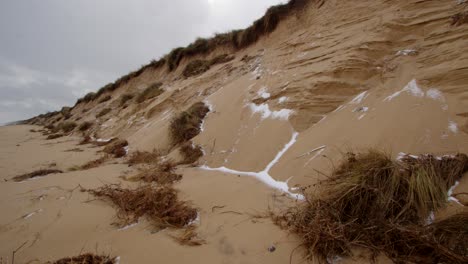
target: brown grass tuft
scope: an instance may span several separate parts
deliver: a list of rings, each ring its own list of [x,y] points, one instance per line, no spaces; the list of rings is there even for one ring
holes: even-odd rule
[[[141,151],[137,151],[132,153],[129,158],[127,163],[130,165],[143,164],[151,164],[160,162],[161,154],[159,151],[153,150],[153,152]]]
[[[333,171],[331,177],[323,182],[322,191],[316,194],[310,194],[304,204],[294,207],[275,219],[279,225],[288,229],[300,236],[310,258],[314,256],[324,263],[329,259],[338,256],[352,256],[352,247],[363,247],[371,250],[374,256],[381,252],[398,263],[408,262],[425,263],[465,263],[468,257],[447,248],[448,244],[443,238],[450,234],[443,228],[448,224],[441,224],[439,229],[426,227],[426,222],[430,213],[446,205],[448,187],[468,169],[468,156],[461,154],[440,159],[427,155],[416,158],[406,157],[400,161],[393,161],[386,155],[376,150],[361,154],[349,153],[347,159]],[[452,225],[460,232],[467,229],[458,225]],[[439,230],[441,235],[435,236],[436,231],[430,230]]]
[[[77,126],[78,125],[74,122],[70,121],[66,121],[59,124],[55,129],[61,130],[65,133],[69,133],[73,131]]]
[[[75,166],[70,168],[69,171],[76,171],[87,170],[99,167],[100,166],[106,162],[109,158],[109,156],[105,155],[100,158],[88,162],[83,165],[79,166]]]
[[[92,127],[93,123],[88,121],[82,123],[78,126],[78,130],[83,132],[87,130]]]
[[[69,257],[63,258],[53,262],[48,262],[46,263],[59,264],[113,264],[117,263],[116,258],[112,258],[108,256],[97,255],[89,253],[88,253],[73,257]]]
[[[194,104],[187,110],[181,113],[172,120],[170,126],[170,134],[172,141],[174,145],[185,142],[191,139],[200,133],[200,127],[204,118],[209,111],[209,109],[204,103],[200,102]]]
[[[110,112],[111,112],[112,109],[110,108],[105,108],[101,110],[96,116],[96,118],[99,118],[106,115]]]
[[[125,147],[128,146],[128,142],[125,140],[121,139],[117,139],[115,140],[104,148],[103,151],[104,152],[108,154],[110,154],[117,158],[118,158],[122,157],[126,155],[126,152]]]
[[[466,11],[464,12],[458,13],[452,16],[451,18],[452,20],[451,25],[454,26],[459,26],[464,24],[468,24],[468,11]]]
[[[180,148],[180,152],[183,158],[183,159],[180,164],[191,164],[195,162],[200,158],[203,156],[203,152],[200,146],[196,146],[192,144],[193,143],[189,141],[182,144]]]
[[[86,190],[95,196],[105,198],[111,201],[117,208],[117,225],[124,226],[137,222],[139,218],[145,216],[155,228],[159,229],[169,227],[181,228],[185,226],[195,219],[197,215],[197,211],[186,202],[178,199],[177,191],[169,185],[157,186],[148,185],[134,189],[124,189],[117,185],[106,185],[102,187],[94,190]]]
[[[188,226],[190,227],[185,228],[177,235],[171,235],[172,238],[180,244],[182,245],[191,246],[199,246],[205,244],[206,242],[205,240],[199,237],[196,231],[196,227],[192,225]]]
[[[189,77],[198,75],[203,73],[209,70],[211,66],[210,63],[210,61],[204,60],[193,60],[186,66],[183,72],[183,76],[187,78]]]
[[[165,161],[158,164],[150,168],[144,170],[138,174],[128,179],[128,180],[133,181],[143,181],[148,183],[150,182],[154,182],[162,185],[171,184],[178,181],[182,180],[182,175],[175,173],[175,164],[170,161]]]
[[[189,77],[198,75],[203,73],[209,70],[213,65],[227,62],[232,60],[236,57],[232,56],[229,56],[228,54],[222,54],[210,60],[194,60],[189,63],[185,68],[183,72],[183,76],[187,78]]]
[[[51,140],[63,137],[65,135],[61,133],[56,133],[58,134],[51,134],[47,136],[46,140]]]
[[[134,95],[132,94],[127,93],[122,95],[121,94],[120,101],[120,106],[124,106],[126,103],[134,98]]]
[[[13,181],[18,182],[19,182],[34,178],[48,175],[50,174],[63,173],[63,171],[54,169],[42,169],[33,172],[16,176],[12,178]]]
[[[112,99],[112,96],[111,95],[107,95],[105,96],[98,101],[98,103],[101,103],[106,102]]]
[[[141,103],[147,100],[158,96],[164,92],[164,91],[165,90],[161,89],[162,83],[160,82],[156,82],[158,83],[154,83],[148,87],[138,95],[136,99],[137,103]]]

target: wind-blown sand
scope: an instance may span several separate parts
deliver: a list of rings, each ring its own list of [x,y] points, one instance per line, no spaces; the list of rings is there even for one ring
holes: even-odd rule
[[[274,225],[268,217],[262,217],[269,209],[278,210],[295,203],[302,187],[312,193],[321,186],[315,184],[326,177],[345,152],[375,148],[386,151],[396,158],[401,153],[443,155],[468,152],[468,44],[468,25],[451,26],[451,16],[467,9],[466,4],[459,4],[455,1],[324,1],[323,5],[311,4],[301,13],[282,21],[276,30],[252,46],[235,53],[236,60],[215,66],[197,77],[182,78],[181,73],[188,60],[184,59],[178,69],[169,73],[166,69],[148,70],[111,93],[112,99],[103,103],[96,101],[77,104],[71,111],[71,122],[93,121],[94,125],[89,132],[101,139],[116,137],[128,139],[130,153],[139,150],[168,150],[170,146],[168,127],[171,119],[197,101],[205,102],[212,109],[203,122],[201,133],[191,141],[203,148],[204,155],[194,167],[180,165],[177,172],[184,175],[182,181],[174,185],[182,199],[191,201],[199,212],[198,234],[207,243],[198,247],[180,246],[170,236],[176,231],[165,230],[152,234],[145,220],[123,230],[111,226],[115,212],[111,205],[78,190],[77,186],[96,188],[108,183],[121,183],[126,186],[138,185],[124,181],[120,176],[132,175],[136,170],[123,164],[125,158],[111,160],[96,169],[49,175],[19,183],[8,181],[0,182],[0,256],[7,257],[19,246],[27,242],[15,256],[18,263],[36,260],[43,262],[88,251],[120,256],[121,263],[289,263],[293,251],[293,263],[304,263],[299,239]],[[21,125],[0,127],[0,163],[2,181],[38,169],[51,167],[65,170],[98,158],[98,148],[89,145],[77,146],[82,134],[76,131],[69,136],[47,141],[43,135],[28,131],[41,127]],[[120,106],[119,96],[128,92],[138,93],[157,80],[163,83],[164,94],[140,104],[130,103],[125,109]],[[468,178],[466,173],[453,192],[459,202],[452,199],[447,209],[435,214],[438,219],[449,213],[466,209],[468,196],[455,194],[468,191]],[[165,156],[175,159],[181,159],[177,149],[173,149]],[[107,107],[113,110],[99,119],[94,116]],[[342,260],[338,263],[366,262],[357,258]],[[64,152],[79,147],[84,152]],[[59,113],[45,124],[62,117]],[[274,252],[267,251],[270,246],[277,248]],[[250,60],[241,60],[245,55],[251,56]],[[232,52],[224,49],[215,53]]]

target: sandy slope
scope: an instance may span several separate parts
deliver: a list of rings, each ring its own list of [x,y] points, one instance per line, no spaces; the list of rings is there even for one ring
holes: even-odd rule
[[[324,177],[348,150],[357,151],[371,147],[385,150],[396,157],[401,153],[444,155],[468,151],[468,25],[451,26],[451,16],[468,8],[452,0],[422,1],[413,0],[401,1],[346,1],[330,0],[321,5],[311,4],[303,12],[283,21],[276,30],[253,46],[236,53],[234,61],[215,66],[200,76],[188,78],[180,77],[187,60],[175,72],[169,73],[164,70],[149,70],[112,93],[112,100],[104,103],[91,102],[77,105],[73,110],[71,119],[79,123],[88,120],[96,123],[91,132],[99,138],[124,137],[130,142],[130,152],[137,150],[169,149],[168,125],[173,116],[198,101],[204,101],[211,109],[202,126],[203,130],[192,142],[203,147],[205,154],[195,168],[178,168],[185,177],[177,186],[183,198],[190,199],[199,210],[201,217],[199,232],[208,244],[195,248],[178,246],[170,237],[170,230],[151,235],[144,223],[120,232],[111,225],[114,210],[106,204],[98,201],[83,203],[91,197],[78,191],[67,192],[80,184],[86,187],[97,187],[106,182],[120,182],[120,176],[131,172],[124,164],[109,164],[93,170],[53,175],[23,183],[1,182],[0,187],[0,226],[0,256],[6,256],[25,241],[29,241],[17,256],[22,262],[37,258],[42,261],[79,253],[82,248],[93,251],[97,245],[99,251],[122,257],[123,263],[186,262],[228,263],[287,263],[292,250],[298,246],[297,239],[274,226],[269,219],[249,219],[249,213],[264,212],[270,207],[276,209],[293,203],[294,187],[310,187]],[[56,162],[57,167],[64,169],[97,158],[96,149],[86,147],[84,152],[72,153],[62,151],[76,147],[80,134],[53,141],[44,141],[41,135],[28,132],[29,126],[0,127],[1,140],[0,163],[3,180]],[[119,106],[119,96],[125,93],[138,93],[155,81],[163,82],[164,94],[140,104],[133,103],[124,109]],[[459,195],[461,204],[451,202],[448,211],[463,210],[468,202],[468,196]],[[467,192],[468,182],[466,174],[454,193]],[[105,107],[112,107],[112,113],[100,118],[94,118]],[[273,243],[278,249],[272,253],[266,250]],[[177,150],[170,150],[167,156],[177,157]],[[43,194],[48,195],[39,201],[32,199]],[[20,218],[33,212],[37,213],[26,219]],[[211,210],[215,206],[226,206],[221,209]],[[294,260],[300,262],[300,251]],[[307,189],[312,192],[320,185]],[[231,51],[219,50],[219,54]]]

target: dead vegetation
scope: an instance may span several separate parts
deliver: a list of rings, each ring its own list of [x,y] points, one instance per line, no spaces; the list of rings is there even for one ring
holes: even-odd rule
[[[47,136],[46,140],[51,140],[63,137],[65,135],[61,133],[56,133],[58,134],[51,134]]]
[[[84,164],[79,166],[75,166],[70,168],[69,171],[76,171],[87,170],[99,167],[100,166],[106,162],[108,159],[109,161],[109,156],[107,155],[105,155],[95,160],[90,161]]]
[[[153,150],[152,152],[142,151],[137,151],[132,153],[129,158],[127,163],[130,165],[145,164],[152,164],[160,162],[161,154],[158,150]]]
[[[78,130],[82,132],[86,131],[90,128],[92,127],[93,123],[88,121],[82,123],[78,126]]]
[[[122,95],[121,94],[120,101],[120,106],[122,106],[126,105],[126,103],[134,98],[134,95],[132,94],[127,93]]]
[[[175,173],[175,164],[170,161],[166,161],[157,164],[149,168],[144,169],[136,175],[127,179],[131,181],[142,181],[148,183],[154,182],[158,184],[163,185],[171,184],[178,181],[182,180],[182,175]]]
[[[106,102],[112,99],[112,96],[111,95],[107,95],[105,96],[98,101],[98,103],[101,103]]]
[[[191,142],[186,142],[181,145],[179,150],[181,155],[182,155],[183,159],[180,163],[183,164],[191,164],[195,162],[200,158],[203,156],[203,151],[201,147],[200,146],[196,146]]]
[[[96,118],[99,118],[106,115],[110,112],[111,112],[112,109],[110,108],[105,108],[101,110],[96,116]]]
[[[128,146],[128,142],[126,140],[122,139],[116,139],[106,146],[103,150],[103,152],[114,156],[115,158],[119,158],[125,156],[127,153],[125,147]]]
[[[92,253],[85,253],[87,254],[82,254],[78,256],[72,257],[68,257],[64,258],[51,262],[47,262],[47,264],[115,264],[117,263],[116,258],[113,258],[109,256],[90,254]]]
[[[438,158],[428,155],[414,158],[407,156],[400,161],[391,160],[387,155],[376,151],[370,151],[362,154],[349,153],[347,159],[335,169],[330,177],[322,183],[322,191],[307,196],[306,202],[290,209],[283,214],[274,218],[279,225],[299,235],[302,239],[303,246],[308,250],[307,258],[316,258],[323,263],[338,256],[345,257],[352,256],[353,247],[361,247],[370,250],[373,256],[383,253],[397,263],[464,263],[468,262],[466,242],[467,228],[466,223],[468,219],[466,213],[459,215],[428,225],[426,223],[432,212],[444,206],[447,202],[447,191],[468,169],[468,156],[461,154],[451,157]],[[463,241],[459,240],[460,236],[465,236]]]
[[[176,145],[187,141],[191,139],[200,133],[201,129],[200,127],[203,120],[209,111],[209,108],[202,102],[198,102],[193,104],[189,109],[183,112],[178,115],[171,121],[170,126],[170,135],[173,145]]]
[[[51,132],[54,133],[59,133],[57,132],[62,131],[65,133],[69,133],[73,131],[77,126],[78,125],[74,122],[70,121],[67,121],[60,123],[56,126],[52,126]]]
[[[196,231],[196,227],[192,225],[190,225],[179,232],[179,234],[175,235],[171,235],[172,238],[180,244],[182,245],[191,246],[199,246],[205,244],[206,242],[204,239],[200,238],[197,232]]]
[[[155,83],[154,83],[148,87],[138,95],[136,99],[137,103],[141,103],[147,100],[158,96],[164,92],[164,91],[165,90],[161,89],[162,84],[161,82],[157,82]]]
[[[117,207],[117,220],[116,224],[121,227],[137,222],[140,217],[146,217],[149,222],[158,230],[166,227],[183,228],[197,217],[197,211],[189,205],[189,203],[178,199],[177,191],[169,185],[156,186],[150,185],[143,186],[136,189],[124,189],[117,185],[106,185],[102,187],[94,190],[84,190],[95,196],[111,201]]]
[[[464,12],[458,13],[452,16],[451,18],[452,20],[451,25],[454,26],[460,26],[464,24],[468,24],[468,11],[466,11]]]
[[[13,181],[18,182],[19,182],[34,178],[39,177],[45,176],[51,174],[63,173],[63,171],[55,169],[41,169],[33,172],[16,176],[12,178]]]
[[[209,70],[213,65],[223,63],[230,61],[234,59],[234,56],[230,56],[227,54],[222,54],[210,60],[199,60],[201,59],[191,61],[184,69],[183,74],[183,76],[187,78],[189,77],[198,75],[203,73]]]

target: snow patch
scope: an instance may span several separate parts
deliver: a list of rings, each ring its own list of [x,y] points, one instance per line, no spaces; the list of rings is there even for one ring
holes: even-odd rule
[[[271,177],[269,173],[271,169],[281,158],[289,149],[292,146],[296,143],[299,133],[294,132],[290,141],[283,147],[269,164],[265,168],[265,169],[259,172],[253,172],[239,171],[230,169],[223,166],[218,168],[211,168],[205,165],[201,166],[200,169],[211,171],[216,171],[243,176],[249,176],[255,178],[274,189],[276,189],[282,192],[286,193],[292,197],[300,200],[304,199],[303,195],[290,192],[290,189],[286,181],[278,181]]]
[[[426,224],[428,225],[433,223],[435,219],[435,216],[433,211],[432,210],[426,220]]]
[[[104,139],[96,139],[96,142],[105,143],[109,142],[115,138],[113,137],[114,138]]]
[[[38,213],[39,213],[43,211],[43,209],[39,209],[35,211],[28,214],[24,216],[23,215],[23,219],[27,219]]]
[[[454,185],[450,188],[447,194],[448,200],[449,202],[452,201],[461,205],[462,205],[457,198],[454,197],[453,194],[454,189],[459,185],[459,181],[456,181]]]
[[[442,92],[437,89],[432,88],[427,91],[426,92],[426,96],[434,100],[441,101],[441,102],[445,102],[445,98],[442,93]]]
[[[370,107],[357,107],[359,108],[355,108],[353,111],[353,112],[357,112],[362,113],[368,112],[369,108]]]
[[[118,229],[118,231],[121,231],[129,229],[139,224],[137,223],[139,222],[134,222],[136,223],[133,223]]]
[[[397,56],[404,56],[413,55],[417,55],[417,50],[411,49],[404,49],[406,50],[401,50],[396,53]]]
[[[290,115],[293,113],[293,110],[287,109],[283,109],[276,111],[271,111],[268,104],[262,104],[258,105],[251,103],[249,106],[253,114],[257,113],[261,114],[262,119],[266,119],[269,118],[283,120],[288,120]]]
[[[348,103],[351,104],[358,104],[362,102],[368,95],[367,91],[365,91],[361,93],[354,98]]]
[[[390,101],[401,94],[403,92],[407,92],[411,94],[416,97],[422,97],[424,96],[424,92],[419,88],[415,79],[414,79],[408,83],[402,90],[398,91],[391,95],[385,98],[384,101]]]
[[[200,222],[201,216],[200,218],[200,214],[197,210],[197,214],[196,218],[188,223],[187,226],[189,226],[193,224],[197,224],[197,226]]]
[[[271,94],[266,91],[267,89],[266,87],[262,87],[257,93],[257,95],[264,99],[266,99],[270,98]]]
[[[282,104],[283,103],[288,101],[290,99],[287,97],[283,96],[278,99],[278,103]]]
[[[448,128],[451,132],[455,134],[458,133],[458,127],[457,123],[453,121],[449,121],[449,125]]]
[[[130,147],[129,149],[129,146],[125,146],[124,149],[126,153],[125,155],[128,155]]]

